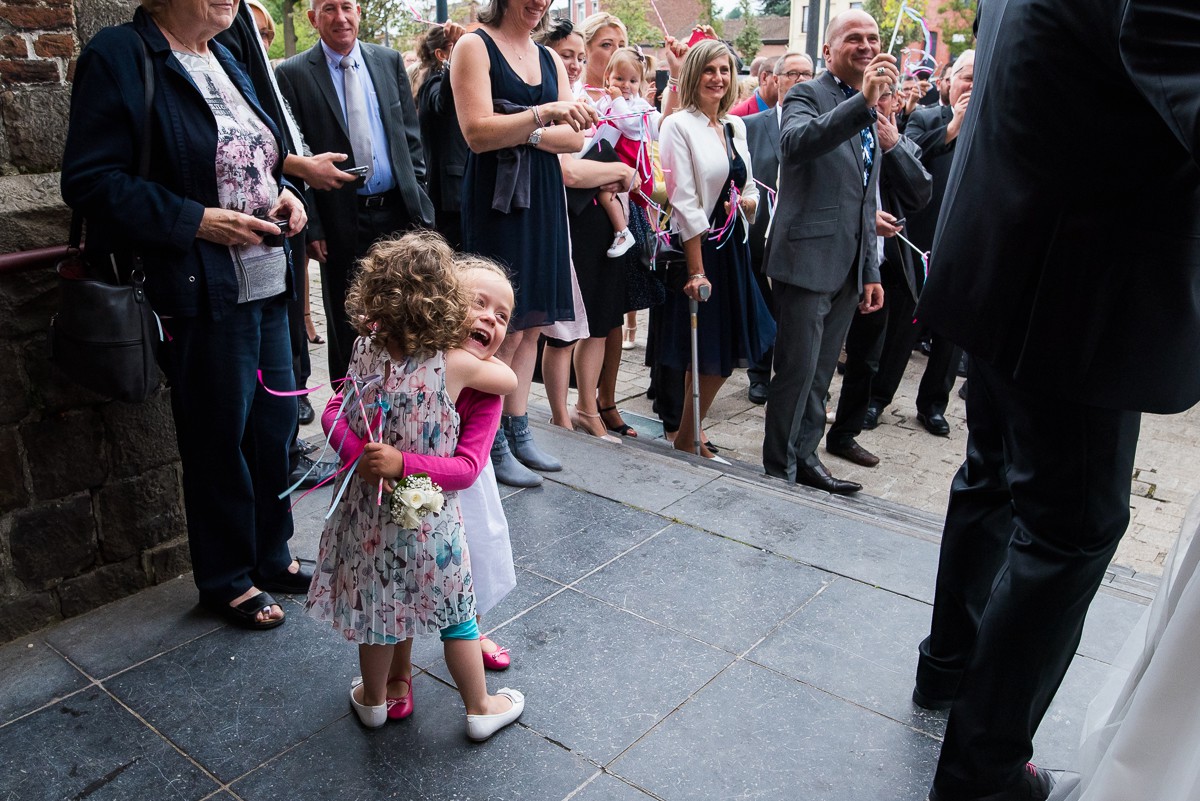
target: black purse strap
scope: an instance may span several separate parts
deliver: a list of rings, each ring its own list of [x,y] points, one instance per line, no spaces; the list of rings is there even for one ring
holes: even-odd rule
[[[149,176],[151,152],[151,117],[155,87],[153,66],[148,49],[143,38],[138,34],[138,41],[141,47],[144,65],[144,115],[138,176],[144,179]],[[84,226],[84,218],[78,210],[73,210],[68,243],[69,251],[79,252]]]

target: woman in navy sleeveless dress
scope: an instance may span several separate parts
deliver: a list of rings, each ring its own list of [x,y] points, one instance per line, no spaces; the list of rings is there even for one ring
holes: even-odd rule
[[[506,340],[497,355],[512,367],[518,378],[518,389],[504,399],[504,413],[491,455],[498,482],[514,486],[538,486],[543,479],[531,470],[560,471],[561,462],[537,448],[528,425],[527,403],[536,357],[538,328],[574,317],[565,193],[557,154],[577,152],[583,145],[582,130],[596,123],[595,110],[573,100],[564,69],[556,54],[531,40],[529,32],[545,27],[546,17],[535,7],[495,0],[478,17],[484,26],[458,40],[452,57],[451,79],[460,126],[471,149],[463,182],[462,215],[464,249],[500,262],[511,272],[515,293],[515,305]]]
[[[469,154],[464,178],[463,209],[464,249],[499,261],[511,272],[517,297],[510,330],[521,330],[548,325],[559,320],[574,320],[569,261],[567,220],[562,174],[556,154],[525,146],[519,148],[523,169],[527,160],[529,172],[528,207],[519,209],[516,200],[507,214],[492,208],[499,164],[509,158],[507,150]],[[491,89],[494,103],[503,100],[525,107],[558,101],[557,67],[549,50],[536,44],[543,82],[531,87],[511,69],[491,36],[481,29],[474,32],[486,42],[491,64]]]

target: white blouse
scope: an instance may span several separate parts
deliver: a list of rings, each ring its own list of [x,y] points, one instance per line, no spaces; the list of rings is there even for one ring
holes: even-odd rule
[[[732,124],[734,147],[746,165],[747,177],[745,186],[738,188],[742,195],[755,201],[756,212],[760,192],[754,181],[744,122],[737,116],[727,115],[721,119],[722,129],[718,131],[709,126],[709,117],[695,109],[682,109],[663,119],[660,136],[660,156],[669,200],[673,210],[672,227],[684,241],[708,231],[710,217],[729,177],[729,158],[724,145],[725,141],[724,124]],[[755,214],[747,214],[747,223],[753,223]]]

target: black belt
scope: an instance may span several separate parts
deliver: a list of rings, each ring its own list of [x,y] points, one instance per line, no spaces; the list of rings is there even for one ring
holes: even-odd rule
[[[388,206],[401,200],[400,192],[396,189],[385,192],[369,195],[357,195],[358,204],[360,208],[378,208]]]

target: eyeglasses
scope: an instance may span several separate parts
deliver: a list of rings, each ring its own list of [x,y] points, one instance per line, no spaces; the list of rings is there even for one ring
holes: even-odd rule
[[[801,71],[793,70],[781,74],[777,77],[785,77],[792,81],[798,81],[802,78],[811,79],[815,74],[811,71]]]

